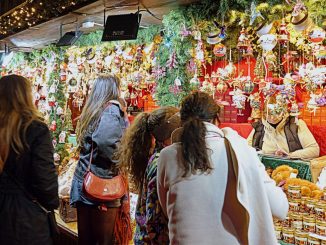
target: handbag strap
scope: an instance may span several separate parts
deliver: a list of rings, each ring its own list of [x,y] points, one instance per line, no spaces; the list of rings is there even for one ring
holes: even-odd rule
[[[89,162],[87,169],[86,173],[87,172],[91,171],[90,170],[93,157],[93,142],[92,140],[91,149],[91,154]]]
[[[94,144],[92,138],[91,141],[92,139],[91,150],[91,154],[88,166],[87,167],[87,171],[85,172],[89,172],[91,167],[91,165],[93,158],[93,154]],[[102,112],[100,116],[100,120],[103,115],[105,110],[113,104],[110,102],[108,102],[106,107],[105,108]],[[93,134],[92,132],[91,139],[93,135]]]
[[[227,184],[225,193],[225,197],[223,207],[224,212],[228,215],[235,229],[237,238],[238,238],[241,244],[245,245],[249,244],[248,238],[249,224],[249,213],[245,208],[239,201],[237,196],[238,182],[238,160],[229,140],[226,138],[224,138],[224,141],[226,149],[228,165],[228,171]],[[244,222],[239,222],[240,219]]]
[[[16,185],[25,195],[28,199],[37,205],[42,211],[46,213],[47,214],[52,212],[50,211],[44,207],[41,203],[40,204],[34,196],[28,191],[26,189],[17,179],[14,175],[11,174],[8,170],[4,170],[4,171],[11,179]]]

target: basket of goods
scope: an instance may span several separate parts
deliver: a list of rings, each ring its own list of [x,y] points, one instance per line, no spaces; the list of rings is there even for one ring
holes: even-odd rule
[[[71,157],[69,161],[68,162],[64,160],[62,165],[64,165],[61,170],[59,174],[58,182],[59,186],[59,196],[60,200],[59,207],[59,214],[62,220],[67,223],[69,222],[73,222],[77,221],[77,215],[76,208],[71,207],[69,202],[70,200],[69,196],[72,183],[73,176],[77,163],[77,161],[74,154],[73,153],[69,156]]]
[[[59,213],[60,217],[63,221],[67,223],[72,222],[76,222],[77,220],[77,213],[76,208],[71,207],[69,203],[70,199],[69,196],[65,196],[67,197],[60,197],[59,202]]]

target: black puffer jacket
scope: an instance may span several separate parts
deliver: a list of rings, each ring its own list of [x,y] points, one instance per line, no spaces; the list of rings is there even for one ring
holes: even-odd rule
[[[53,158],[53,148],[48,127],[43,123],[34,121],[29,127],[26,134],[26,140],[29,147],[23,154],[19,156],[11,151],[5,165],[4,171],[0,176],[0,245],[19,245],[23,244],[28,245],[39,245],[52,244],[47,216],[40,208],[26,197],[24,193],[11,178],[12,176],[23,185],[27,191],[31,194],[45,207],[51,211],[59,206],[57,173],[55,169]]]

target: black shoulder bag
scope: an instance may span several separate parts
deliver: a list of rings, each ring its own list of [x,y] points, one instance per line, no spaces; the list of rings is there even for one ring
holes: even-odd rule
[[[60,233],[57,225],[54,212],[47,209],[40,203],[36,200],[36,198],[32,196],[20,182],[11,174],[7,171],[4,171],[23,192],[28,199],[32,202],[36,204],[44,213],[47,217],[49,225],[50,234],[54,244],[57,244],[59,237]]]

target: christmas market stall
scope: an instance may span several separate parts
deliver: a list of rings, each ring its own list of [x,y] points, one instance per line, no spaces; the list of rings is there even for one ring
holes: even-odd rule
[[[59,173],[59,193],[61,200],[58,216],[59,223],[73,239],[78,234],[76,226],[76,211],[69,206],[69,196],[72,178],[79,156],[75,133],[79,125],[78,119],[93,83],[99,73],[113,73],[120,76],[122,95],[127,104],[128,115],[131,122],[137,113],[144,111],[150,111],[160,106],[171,105],[178,106],[183,97],[193,91],[198,90],[210,93],[222,108],[220,116],[220,127],[230,127],[236,130],[242,137],[247,138],[253,129],[252,125],[263,118],[265,106],[273,96],[277,99],[273,106],[275,113],[288,113],[296,124],[302,119],[319,145],[319,154],[312,158],[304,157],[277,156],[259,151],[259,156],[269,175],[283,188],[289,199],[290,211],[286,221],[274,220],[276,235],[281,244],[326,244],[326,140],[324,136],[326,131],[326,57],[325,34],[326,2],[322,0],[289,1],[273,0],[262,1],[258,0],[223,0],[217,1],[203,0],[165,12],[161,23],[151,25],[139,29],[137,40],[123,41],[101,42],[103,30],[94,31],[82,36],[73,46],[60,47],[51,45],[26,52],[7,52],[0,68],[1,76],[13,73],[25,76],[33,83],[35,105],[42,114],[52,133],[52,142],[55,149],[54,157]],[[17,9],[6,17],[0,17],[0,33],[4,38],[8,37],[11,22],[25,18],[29,20],[28,15],[39,11],[33,5],[30,10],[26,6]],[[133,211],[138,196],[133,193],[131,197]]]

